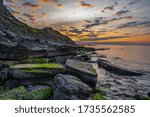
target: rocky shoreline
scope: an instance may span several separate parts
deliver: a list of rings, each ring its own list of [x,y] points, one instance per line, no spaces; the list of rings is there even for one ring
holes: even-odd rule
[[[85,50],[78,53],[81,53],[77,55],[72,55],[70,60],[70,56],[62,56],[65,60],[61,59],[59,62],[56,58],[55,60],[56,56],[51,58],[38,58],[30,59],[19,61],[11,62],[10,66],[7,64],[0,64],[0,79],[1,87],[0,85],[1,90],[0,99],[11,99],[16,100],[14,99],[36,100],[34,99],[43,100],[47,99],[58,100],[75,100],[94,99],[95,94],[96,95],[96,99],[104,99],[104,98],[100,91],[96,91],[95,89],[97,81],[97,74],[91,63],[84,61],[90,60],[89,55]],[[51,59],[52,59],[54,60],[52,62]],[[59,58],[61,58],[61,57],[60,55]]]
[[[0,99],[5,100],[5,99],[14,100],[73,100],[93,100],[116,99],[141,99],[141,100],[145,99],[149,99],[149,92],[146,96],[139,93],[137,88],[136,81],[133,77],[128,78],[128,75],[137,76],[144,74],[127,69],[122,68],[117,66],[112,64],[104,58],[106,57],[96,54],[92,54],[94,53],[93,49],[86,51],[78,51],[78,55],[73,55],[59,56],[57,60],[56,57],[46,58],[37,58],[24,60],[16,62],[10,65],[2,64],[1,62],[0,69],[0,92],[2,92],[0,95]],[[92,61],[92,57],[96,57],[100,58],[96,61]],[[104,73],[106,74],[99,74],[99,71]],[[110,74],[107,74],[104,72],[108,72]],[[98,69],[94,66],[97,65]],[[121,78],[120,73],[123,77]],[[127,79],[122,78],[124,77]]]

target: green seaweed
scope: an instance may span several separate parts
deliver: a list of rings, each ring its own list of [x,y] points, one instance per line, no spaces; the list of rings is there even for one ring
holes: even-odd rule
[[[75,66],[82,69],[86,69],[91,72],[96,73],[96,70],[93,68],[86,68],[86,66],[79,64],[78,64]]]
[[[143,100],[150,100],[150,97],[144,97]]]
[[[31,59],[32,63],[48,63],[48,59],[46,58],[33,58],[35,59]]]
[[[27,95],[27,91],[25,87],[21,86],[17,88],[15,88],[15,89],[4,92],[0,95],[0,99],[7,100],[13,99],[14,100],[22,99],[22,98],[26,93]]]
[[[48,59],[46,58],[35,58],[31,59],[23,60],[22,63],[28,63],[33,64],[38,63],[36,64],[48,63]]]
[[[50,97],[52,93],[52,89],[49,87],[47,88],[43,88],[38,90],[34,90],[26,94],[23,99],[26,100],[48,100]]]
[[[41,70],[37,69],[29,69],[27,70],[22,70],[23,72],[30,73],[38,73],[42,74],[40,73],[46,74],[50,73],[49,74],[51,73],[48,71]]]
[[[93,94],[92,99],[93,100],[105,100],[104,94],[103,96],[101,93],[95,93],[97,94]]]
[[[89,69],[88,70],[94,73],[96,73],[96,70],[93,68]]]
[[[0,94],[4,93],[5,91],[3,87],[1,85],[0,87]]]
[[[105,94],[103,90],[99,89],[95,89],[93,92],[92,97],[93,100],[105,100]]]

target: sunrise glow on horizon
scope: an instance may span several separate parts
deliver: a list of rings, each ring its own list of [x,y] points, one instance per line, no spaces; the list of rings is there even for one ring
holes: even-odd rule
[[[75,41],[78,41],[92,43],[133,43],[150,44],[150,13],[149,15],[150,10],[149,5],[150,7],[150,0],[4,0],[4,3],[7,8],[17,19],[29,25],[30,26],[38,28],[51,27],[56,30],[69,37]]]

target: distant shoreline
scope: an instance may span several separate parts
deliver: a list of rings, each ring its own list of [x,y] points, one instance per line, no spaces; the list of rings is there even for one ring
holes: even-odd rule
[[[145,44],[140,44],[134,43],[136,44],[130,43],[104,43],[98,42],[100,43],[94,42],[75,42],[76,44],[83,45],[91,46],[96,45],[120,45],[133,46],[150,46],[150,42],[149,44],[143,43]]]

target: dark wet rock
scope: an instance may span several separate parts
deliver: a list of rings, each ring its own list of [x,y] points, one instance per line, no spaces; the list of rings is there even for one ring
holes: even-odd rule
[[[67,55],[65,56],[57,56],[53,58],[53,62],[63,64],[65,64],[66,60],[69,59],[73,58],[75,56],[73,55]]]
[[[107,56],[106,55],[98,54],[93,54],[95,55],[91,55],[92,57],[103,58],[107,58]]]
[[[21,64],[13,66],[11,66],[10,71],[10,77],[12,77],[12,78],[17,80],[30,79],[35,79],[46,78],[50,78],[54,76],[59,73],[63,73],[64,71],[64,66],[60,64],[48,63],[46,64]]]
[[[100,50],[110,50],[110,48],[99,48],[94,50],[97,50],[95,51]]]
[[[2,82],[8,79],[9,66],[5,64],[0,64],[0,82]]]
[[[147,95],[150,97],[150,91]]]
[[[17,84],[23,85],[38,84],[42,84],[51,85],[53,81],[54,76],[59,73],[63,73],[64,71],[64,67],[60,64],[56,64],[51,63],[47,64],[23,64],[12,66],[11,67],[9,73],[11,79],[10,81],[11,83],[14,79],[16,83],[17,81]]]
[[[50,86],[42,85],[29,85],[27,88],[28,93],[29,92],[34,90],[38,90],[44,88],[48,88]]]
[[[11,79],[7,80],[4,84],[5,89],[9,89],[9,90],[19,87],[20,85],[16,80],[12,80]]]
[[[77,60],[72,59],[68,59],[66,62],[66,72],[71,74],[77,77],[84,82],[90,86],[90,87],[95,88],[97,81],[97,75],[96,71],[90,63],[85,62]]]
[[[92,63],[97,63],[97,61],[90,60],[87,62]]]
[[[91,59],[90,55],[88,54],[85,54],[77,56],[80,57],[84,59],[84,61],[87,61]]]
[[[92,91],[92,89],[87,85],[81,81],[81,80],[74,76],[70,75],[65,75],[59,74],[57,75],[56,75],[54,79],[53,92],[53,99],[56,100],[85,100],[89,99],[90,95]]]
[[[0,43],[0,59],[9,60],[20,60],[29,58],[29,52],[25,47],[12,45],[13,44]]]
[[[144,74],[137,72],[133,70],[130,70],[123,68],[120,67],[112,64],[99,59],[96,61],[98,62],[98,66],[112,73],[120,75],[131,76],[139,76]]]
[[[100,58],[96,61],[103,61],[101,62],[112,63],[110,62],[109,61],[105,59],[100,59]]]
[[[121,60],[123,58],[117,57],[113,57],[113,59],[116,59]]]
[[[142,100],[143,98],[144,97],[140,95],[136,95],[133,97],[137,100]]]
[[[11,69],[10,72],[10,77],[16,80],[20,80],[31,79],[29,80],[33,79],[37,80],[35,79],[46,78],[50,78],[52,75],[51,76],[50,72],[47,71],[47,72],[40,70],[39,71],[37,70],[34,72],[30,72],[30,69],[29,71],[27,70],[23,70]]]

